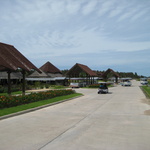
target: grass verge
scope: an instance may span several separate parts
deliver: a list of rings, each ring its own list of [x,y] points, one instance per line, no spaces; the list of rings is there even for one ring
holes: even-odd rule
[[[147,98],[150,98],[150,87],[148,86],[141,86],[142,91],[143,91]]]
[[[15,113],[26,110],[34,108],[45,105],[50,104],[55,102],[59,102],[65,100],[76,97],[76,96],[80,96],[83,94],[78,93],[74,93],[74,94],[63,96],[56,97],[51,99],[45,100],[40,101],[27,104],[14,107],[6,108],[0,110],[0,116],[3,116],[8,115],[14,113]]]

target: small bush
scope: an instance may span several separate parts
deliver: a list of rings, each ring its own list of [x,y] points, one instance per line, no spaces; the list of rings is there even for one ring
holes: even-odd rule
[[[8,87],[6,86],[0,86],[0,93],[7,93],[8,91]],[[12,86],[11,87],[11,92],[15,92],[20,90],[20,86],[18,85],[19,86],[15,85],[14,85]]]
[[[88,86],[90,87],[88,88],[97,88],[101,85],[99,84],[93,84]]]

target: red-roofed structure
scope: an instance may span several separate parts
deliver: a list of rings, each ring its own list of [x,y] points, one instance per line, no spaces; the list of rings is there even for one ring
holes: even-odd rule
[[[26,71],[31,71],[31,69],[32,69],[36,70],[40,72],[38,68],[32,64],[29,60],[18,51],[14,46],[2,43],[0,43],[0,71],[15,71],[19,69],[17,68],[19,68]]]
[[[67,72],[67,76],[74,77],[79,77],[79,75],[81,72],[85,72],[86,74],[86,76],[95,77],[98,75],[87,66],[82,64],[77,63]]]
[[[76,63],[67,73],[66,75],[70,78],[77,78],[81,77],[86,78],[87,85],[88,84],[93,84],[94,82],[94,77],[97,77],[97,74],[93,71],[87,66],[82,64]]]
[[[108,74],[112,73],[115,77],[116,83],[118,83],[118,78],[119,76],[116,72],[109,68],[109,69],[106,70],[102,75],[103,79],[106,80],[107,80]]]
[[[46,62],[43,66],[42,65],[39,69],[46,73],[61,73],[61,72],[58,68],[48,61],[49,62]]]
[[[47,62],[38,69],[43,73],[39,73],[36,71],[32,73],[32,74],[27,77],[32,78],[51,78],[58,77],[62,77],[62,72],[56,67],[51,63],[49,61]]]
[[[26,70],[28,72],[32,70],[33,69],[38,71],[39,72],[41,71],[35,66],[24,56],[17,50],[14,46],[3,43],[0,43],[0,71],[7,71],[8,73],[8,93],[10,96],[11,90],[10,88],[11,72],[15,72],[19,70],[22,72],[23,76],[23,94],[25,94],[25,74]]]

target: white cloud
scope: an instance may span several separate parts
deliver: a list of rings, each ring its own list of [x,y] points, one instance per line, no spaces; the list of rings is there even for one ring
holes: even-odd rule
[[[142,17],[145,17],[145,14],[149,12],[150,10],[147,6],[145,9],[145,6],[142,6],[141,3],[136,3],[133,1],[131,1],[131,5],[129,2],[129,5],[124,7],[124,13],[122,13],[118,19],[118,21],[122,21],[126,20],[130,21],[134,21],[141,18],[142,20]]]
[[[65,9],[65,5],[64,1],[53,1],[51,4],[51,9],[53,13],[57,15],[58,14],[64,13],[63,12]]]
[[[81,7],[79,2],[72,1],[68,1],[68,4],[67,2],[66,8],[69,13],[70,14],[74,14],[78,13],[79,9],[80,11],[80,7]]]
[[[96,9],[97,1],[91,1],[89,2],[83,7],[83,11],[82,11],[84,15],[88,15],[89,14]]]
[[[139,10],[139,12],[134,15],[131,19],[133,21],[135,21],[140,18],[145,17],[145,16],[148,12],[148,10],[144,10],[146,9],[142,10],[143,11]]]
[[[109,17],[114,17],[122,13],[124,9],[124,8],[119,6],[119,7],[114,8],[111,12],[110,11]]]
[[[100,16],[104,16],[103,15],[111,10],[113,5],[113,1],[104,1],[100,6],[98,11],[98,15]]]
[[[150,49],[149,27],[150,19],[149,12],[150,14],[149,2],[145,0],[144,1],[126,0],[79,0],[81,1],[73,0],[38,0],[34,1],[26,0],[14,0],[13,2],[9,0],[6,0],[1,3],[0,8],[1,19],[0,26],[0,33],[1,42],[5,42],[13,45],[18,48],[21,52],[33,59],[44,59],[51,58],[56,59],[66,55],[66,65],[68,60],[72,62],[76,60],[74,57],[72,61],[68,56],[74,55],[79,57],[77,59],[87,63],[87,59],[80,56],[84,53],[94,52],[92,53],[106,52],[108,55],[110,52],[135,52],[138,50]],[[88,56],[91,62],[94,61],[96,56],[92,57]],[[110,57],[110,62],[118,62]]]

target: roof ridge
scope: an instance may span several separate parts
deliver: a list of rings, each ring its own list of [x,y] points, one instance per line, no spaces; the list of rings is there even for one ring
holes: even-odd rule
[[[61,73],[61,71],[55,66],[50,62],[48,60],[46,63],[39,68],[40,69],[45,72],[48,73]]]

